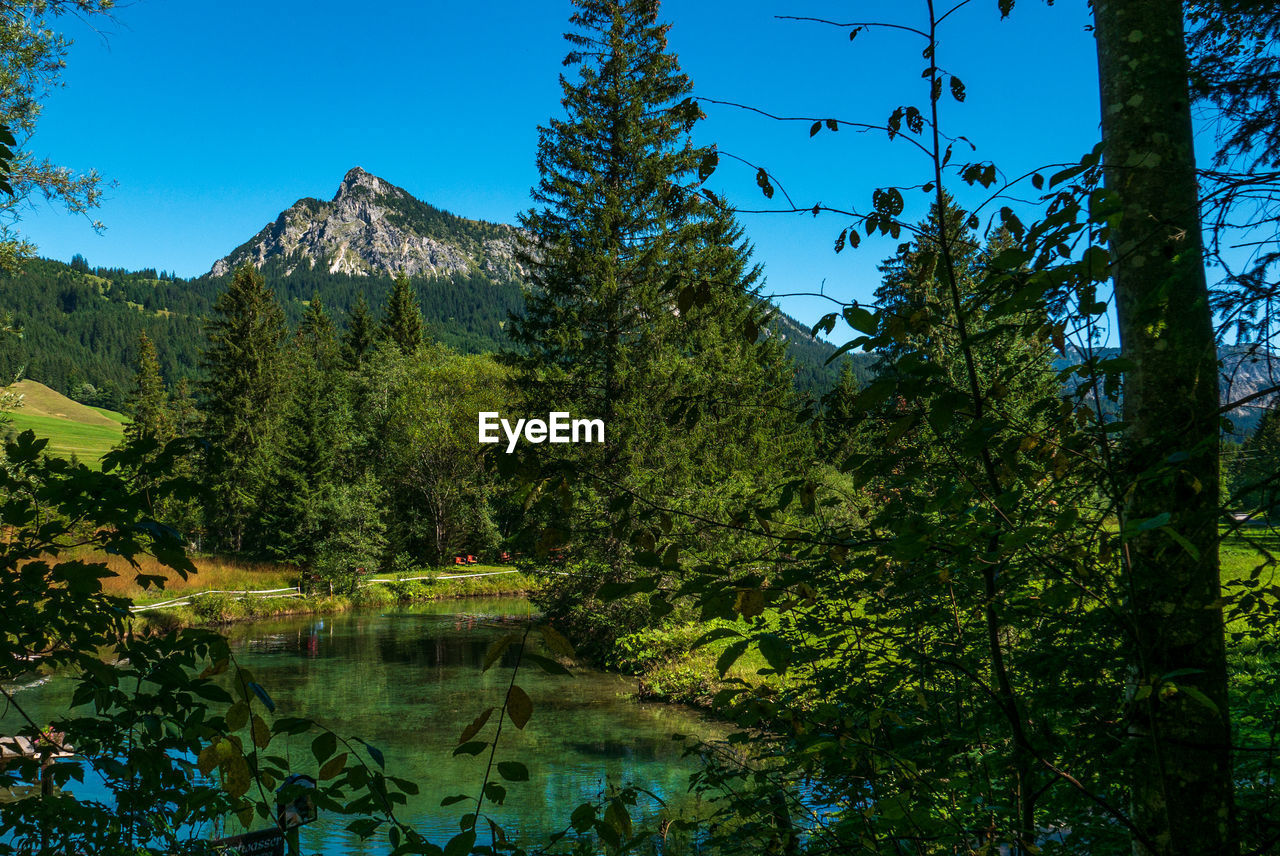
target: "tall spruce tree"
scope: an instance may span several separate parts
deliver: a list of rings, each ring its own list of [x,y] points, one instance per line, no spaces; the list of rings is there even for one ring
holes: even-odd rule
[[[512,318],[507,329],[520,350],[510,355],[529,411],[564,410],[606,422],[606,442],[601,446],[541,447],[544,467],[554,458],[579,475],[576,509],[566,514],[549,509],[544,544],[567,539],[576,553],[602,559],[611,579],[630,575],[628,525],[609,519],[627,495],[641,494],[690,512],[714,507],[726,491],[747,489],[789,452],[781,417],[791,394],[790,371],[776,338],[758,335],[765,317],[755,290],[759,274],[732,213],[699,194],[699,167],[712,153],[693,146],[689,133],[700,116],[689,81],[666,46],[667,25],[658,21],[655,0],[575,0],[566,65],[578,67],[577,77],[561,76],[565,114],[540,129],[537,162],[541,178],[531,193],[537,206],[520,218],[528,239],[519,253],[529,279],[524,315]],[[608,637],[649,619],[594,609],[591,600],[597,580],[567,580],[543,602],[552,613],[574,610],[602,632],[595,653],[610,643]]]
[[[227,291],[220,296],[214,307],[216,314],[206,325],[208,344],[201,361],[206,376],[201,388],[205,418],[202,429],[209,448],[206,464],[210,501],[205,519],[214,548],[260,553],[265,549],[267,538],[264,522],[267,493],[277,478],[278,438],[286,385],[283,345],[286,329],[283,310],[257,270],[247,263],[236,271]]]
[[[364,295],[360,294],[349,314],[347,328],[342,338],[342,354],[348,368],[354,369],[358,367],[373,344],[376,336],[376,326]]]
[[[388,299],[383,321],[379,331],[381,336],[394,344],[402,354],[409,355],[417,351],[424,342],[425,327],[416,293],[408,277],[402,273],[396,277],[392,291]]]
[[[162,445],[174,436],[173,420],[169,411],[166,391],[155,347],[146,333],[140,333],[138,339],[138,359],[132,394],[129,401],[133,418],[125,425],[124,434],[127,440],[151,439]]]
[[[280,449],[280,476],[275,487],[276,498],[271,504],[279,539],[267,546],[272,554],[289,561],[310,563],[324,534],[326,514],[343,448],[343,430],[347,420],[347,404],[340,373],[342,357],[334,326],[318,296],[312,296],[288,354],[290,382]]]

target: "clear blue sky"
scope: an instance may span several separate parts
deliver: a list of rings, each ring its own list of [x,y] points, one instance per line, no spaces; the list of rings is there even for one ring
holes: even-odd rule
[[[538,124],[557,114],[568,2],[537,0],[458,3],[394,0],[357,4],[315,0],[125,0],[101,35],[69,19],[66,28],[76,39],[61,88],[51,96],[31,150],[74,168],[94,168],[117,183],[96,215],[109,228],[96,236],[86,222],[38,203],[20,226],[46,256],[64,259],[81,252],[94,265],[157,268],[195,277],[303,195],[330,198],[345,171],[357,164],[431,203],[466,216],[510,223],[529,204]],[[848,30],[775,19],[780,14],[920,24],[924,3],[778,0],[666,0],[661,14],[673,24],[669,40],[700,95],[753,105],[769,112],[882,122],[896,105],[926,103],[918,36],[886,30],[863,32],[851,43]],[[939,62],[967,83],[968,100],[947,106],[943,126],[968,137],[1007,173],[1079,157],[1096,142],[1098,123],[1096,68],[1085,2],[1022,2],[1001,22],[994,0],[974,0],[947,21]],[[808,134],[808,123],[778,123],[733,108],[709,106],[697,138],[774,170],[797,203],[866,207],[875,186],[926,182],[927,163],[907,145],[873,134]],[[877,283],[875,267],[897,242],[869,241],[836,257],[831,244],[846,223],[835,217],[743,215],[774,294],[825,289],[843,298],[868,300]],[[766,207],[749,169],[725,160],[711,184],[742,208]],[[820,300],[786,297],[782,307],[810,323],[825,310]],[[907,216],[924,216],[928,199],[909,197]]]

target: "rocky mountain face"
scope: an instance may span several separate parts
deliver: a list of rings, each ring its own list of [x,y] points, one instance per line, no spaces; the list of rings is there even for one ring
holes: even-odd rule
[[[1264,414],[1276,404],[1277,394],[1271,390],[1280,385],[1280,354],[1262,346],[1236,344],[1219,346],[1219,397],[1223,407],[1239,402],[1245,402],[1224,413],[1232,423],[1231,435],[1237,439],[1244,439],[1252,434]],[[1061,370],[1084,360],[1084,354],[1073,348],[1068,354],[1053,361],[1054,368]],[[1098,348],[1096,354],[1103,359],[1119,356],[1120,350],[1113,348]],[[1077,376],[1067,380],[1066,390],[1074,390],[1082,381]],[[1108,411],[1118,411],[1118,405],[1109,402],[1105,407]]]
[[[410,276],[443,277],[477,272],[497,281],[518,280],[523,272],[513,255],[518,230],[510,226],[462,218],[426,204],[400,188],[357,167],[348,171],[331,202],[310,198],[300,199],[251,239],[214,264],[209,274],[216,277],[225,275],[248,260],[259,268],[274,268],[285,277],[301,270],[360,276],[406,274]]]
[[[1251,435],[1261,418],[1276,402],[1276,394],[1268,391],[1280,384],[1280,356],[1264,348],[1239,345],[1219,347],[1220,371],[1219,386],[1222,405],[1247,400],[1244,405],[1236,407],[1227,414],[1232,422],[1235,435],[1241,437]]]

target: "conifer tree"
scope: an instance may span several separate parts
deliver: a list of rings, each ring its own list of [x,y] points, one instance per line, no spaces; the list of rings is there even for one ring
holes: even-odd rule
[[[348,368],[356,369],[374,343],[376,326],[364,295],[360,293],[354,306],[350,311],[347,329],[342,338],[342,351],[344,360]]]
[[[175,435],[181,437],[193,436],[197,432],[201,418],[192,389],[192,385],[190,379],[184,377],[179,380],[170,395],[170,412],[172,417]]]
[[[276,479],[278,433],[286,384],[282,347],[286,331],[283,310],[257,270],[249,262],[237,270],[227,290],[215,303],[215,316],[206,326],[208,345],[201,360],[206,376],[201,388],[205,418],[203,432],[209,446],[206,465],[210,500],[206,521],[214,546],[237,551],[261,552],[267,535],[260,527],[267,492]]]
[[[402,354],[409,355],[417,351],[424,341],[424,324],[415,291],[408,277],[402,273],[396,277],[392,293],[388,298],[384,319],[380,328],[380,335],[394,344]]]
[[[690,511],[713,508],[727,491],[749,489],[790,450],[780,418],[791,392],[790,371],[776,338],[760,335],[766,320],[755,291],[759,274],[732,213],[699,194],[699,168],[713,153],[693,146],[689,133],[700,116],[689,81],[666,46],[667,25],[658,21],[654,0],[575,0],[566,65],[578,67],[577,77],[561,76],[566,115],[540,129],[537,163],[542,176],[532,192],[537,207],[520,218],[528,239],[519,256],[529,276],[525,312],[507,325],[519,352],[510,354],[529,410],[569,410],[576,417],[602,418],[607,427],[604,446],[540,447],[545,464],[558,455],[579,474],[577,510],[548,527],[554,537],[566,534],[575,551],[603,560],[615,580],[630,574],[626,533],[608,519],[626,494],[640,493]],[[592,590],[562,590],[542,603],[554,614],[588,605]],[[622,633],[635,618],[598,611],[581,624],[599,624],[603,635]]]
[[[339,376],[341,356],[334,326],[318,296],[312,296],[288,355],[291,365],[289,390],[280,450],[280,476],[275,486],[275,499],[270,505],[279,539],[268,546],[271,553],[285,560],[307,562],[314,558],[316,548],[322,538],[326,511],[342,449],[341,431],[346,421],[346,404]]]
[[[145,332],[138,335],[138,359],[133,391],[129,403],[132,410],[131,421],[124,427],[124,436],[129,440],[151,439],[162,445],[174,436],[173,424],[169,411],[166,392],[155,347]]]

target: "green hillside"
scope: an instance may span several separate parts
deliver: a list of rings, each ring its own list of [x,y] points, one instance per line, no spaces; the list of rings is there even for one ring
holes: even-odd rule
[[[188,282],[154,270],[91,269],[80,258],[73,265],[45,259],[25,262],[22,273],[0,276],[0,310],[10,313],[23,335],[0,337],[0,379],[23,375],[83,404],[121,410],[135,370],[138,333],[145,332],[156,345],[161,371],[167,383],[198,378],[204,321],[230,278],[206,276]],[[519,313],[524,302],[518,283],[498,280],[473,270],[446,277],[415,278],[415,287],[430,337],[462,353],[492,353],[509,346],[502,326],[511,313]],[[362,295],[377,314],[392,289],[391,277],[338,274],[272,259],[263,267],[264,278],[280,300],[290,324],[296,327],[312,295],[319,297],[341,330],[345,328],[350,310]],[[774,324],[787,338],[787,349],[796,362],[797,387],[819,392],[831,387],[839,367],[824,365],[834,346],[811,337],[804,326],[781,314]]]
[[[7,423],[4,427],[5,434],[13,435],[31,429],[38,437],[49,438],[48,452],[57,456],[69,458],[73,455],[84,464],[96,467],[101,457],[121,440],[126,419],[123,415],[109,410],[88,407],[72,400],[42,384],[31,380],[23,380],[9,389],[22,395],[24,404],[7,415]]]

